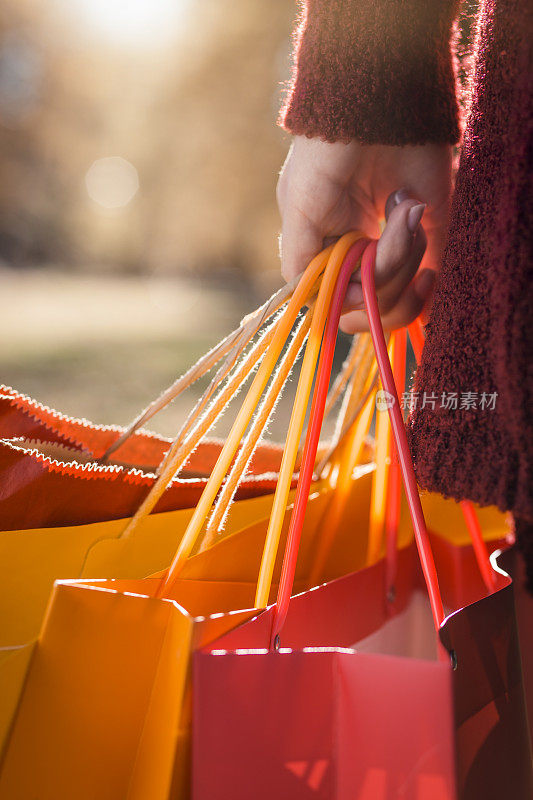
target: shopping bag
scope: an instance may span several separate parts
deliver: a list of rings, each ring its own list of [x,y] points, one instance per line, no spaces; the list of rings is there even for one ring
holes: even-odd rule
[[[160,580],[62,581],[56,586],[41,635],[26,673],[22,675],[25,651],[12,651],[11,666],[20,670],[9,686],[23,689],[16,701],[10,695],[9,706],[17,709],[13,720],[6,717],[4,758],[0,789],[0,796],[12,798],[33,796],[45,797],[158,797],[185,796],[187,783],[189,720],[189,658],[191,651],[255,614],[257,571],[250,581],[231,579],[240,544],[263,525],[262,538],[270,532],[270,523],[249,521],[247,535],[243,530],[182,562],[195,548],[188,534],[196,529],[191,516],[176,559],[181,566],[180,579],[160,598]],[[366,489],[355,498],[346,518],[353,539],[353,517],[361,513],[362,498],[368,502],[370,470],[353,476],[354,488],[366,479]],[[220,580],[209,572],[214,563],[212,553],[231,539],[233,543]],[[318,513],[307,527],[315,537],[324,511],[323,498],[331,489],[325,481],[325,491],[316,490],[309,507],[315,502]],[[96,544],[89,556],[102,556],[100,576],[105,573],[105,549],[114,542],[109,538]],[[281,493],[288,498],[294,466],[289,460]],[[274,557],[266,567],[275,583],[280,561]],[[262,547],[257,549],[256,571],[263,566]],[[344,572],[362,565],[344,560]],[[283,546],[283,523],[274,534]],[[23,765],[33,763],[31,774]],[[194,569],[200,570],[200,578],[193,577]],[[267,498],[255,498],[249,502],[263,502]],[[274,591],[268,586],[267,602]],[[340,547],[335,557],[341,565]],[[363,563],[367,548],[361,548]],[[228,465],[233,454],[226,453]],[[281,505],[285,517],[286,500]],[[313,376],[314,366],[306,372]],[[297,425],[303,424],[303,413]]]
[[[155,474],[120,467],[96,465],[92,460],[84,463],[81,454],[57,444],[39,445],[40,449],[22,449],[20,443],[0,442],[0,577],[0,646],[19,646],[36,637],[54,580],[61,577],[101,576],[120,577],[142,577],[168,566],[206,482],[206,478],[179,478],[174,480],[151,515],[146,517],[129,536],[124,535],[130,519],[156,480]],[[239,530],[251,519],[259,521],[268,515],[268,503],[276,482],[276,472],[259,475],[251,475],[243,481],[237,493],[232,515],[225,530],[226,536]],[[220,444],[208,443],[203,453],[193,454],[192,463],[207,465],[220,449]],[[279,467],[279,459],[274,448],[266,447],[264,453],[272,456],[270,467]],[[260,456],[260,462],[263,467],[267,459]]]
[[[116,426],[99,426],[84,420],[77,420],[45,407],[7,387],[0,387],[0,471],[3,479],[0,488],[0,530],[12,530],[77,525],[132,516],[155,481],[154,474],[170,445],[170,439],[138,430],[127,439],[115,454],[116,462],[112,464],[101,464],[97,461],[125,430]],[[208,476],[221,450],[222,440],[208,439],[200,442],[189,458],[184,470],[170,485],[155,507],[155,512],[194,507],[200,496]],[[238,499],[272,492],[283,449],[277,444],[263,443],[258,446],[246,480],[239,486]]]
[[[267,349],[274,327],[271,323],[245,353],[244,348],[248,340],[291,293],[283,289],[231,334],[180,378],[124,430],[111,426],[96,426],[84,420],[76,420],[49,409],[5,386],[0,398],[0,433],[18,438],[0,441],[0,542],[2,573],[0,596],[0,644],[20,646],[36,635],[53,580],[60,577],[141,577],[167,566],[180,540],[209,475],[221,451],[222,443],[204,439],[228,398],[235,393]],[[272,391],[247,442],[253,445],[231,468],[236,480],[226,504],[232,503],[232,516],[217,539],[245,527],[250,519],[257,523],[267,515],[262,499],[274,491],[281,455],[281,447],[260,441],[260,435],[276,401],[276,391]],[[138,427],[189,383],[228,354],[173,442],[145,433]],[[277,372],[271,389],[282,388],[293,362],[303,342],[306,327],[300,326]],[[166,474],[153,475],[155,467],[168,450],[160,466],[164,468],[169,454],[177,447]],[[148,512],[167,515],[156,520],[147,520]],[[109,464],[110,451],[117,462]],[[228,351],[237,333],[238,342]]]
[[[186,796],[188,765],[190,652],[253,615],[257,580],[251,584],[175,577],[179,566],[192,552],[197,536],[200,502],[190,521],[172,565],[172,581],[161,579],[57,581],[38,642],[29,662],[15,714],[5,738],[0,787],[0,796],[13,800],[30,796],[94,798]],[[321,286],[314,323],[297,392],[299,411],[291,420],[291,430],[302,427],[307,404],[301,401],[310,391],[328,299]],[[289,304],[281,331],[272,344],[271,353],[282,349],[286,333],[327,258],[321,255],[295,301]],[[218,495],[217,474],[231,466],[235,453],[230,450],[241,435],[240,426],[245,415],[239,415],[201,498]],[[286,462],[282,494],[288,498],[295,463]],[[248,407],[258,395],[257,387],[270,371],[268,364],[255,378],[255,388],[247,394]],[[352,242],[350,238],[334,252],[338,267]],[[271,581],[275,566],[275,552],[268,565]],[[283,524],[275,533],[279,542]]]
[[[362,273],[364,295],[384,389],[395,399],[389,410],[412,518],[424,582],[408,560],[409,549],[397,553],[394,568],[394,595],[390,595],[390,571],[382,559],[358,573],[313,588],[289,600],[295,567],[302,516],[309,484],[304,477],[305,457],[302,464],[276,605],[194,655],[193,796],[196,800],[232,797],[351,798],[379,800],[394,797],[441,800],[508,797],[524,800],[533,793],[531,752],[525,710],[512,583],[508,575],[495,569],[490,590],[481,573],[469,605],[444,610],[451,600],[442,592],[436,576],[447,566],[433,558],[418,496],[396,392],[387,357],[373,283],[374,245],[363,254]],[[426,585],[429,604],[416,585]]]
[[[122,536],[132,516],[156,482],[155,470],[170,446],[169,440],[139,430],[124,441],[115,456],[124,460],[113,464],[100,464],[95,461],[123,433],[119,427],[95,425],[85,420],[76,420],[46,407],[5,386],[0,393],[0,435],[15,437],[0,440],[0,646],[21,646],[37,636],[48,597],[55,578],[96,574],[86,567],[86,561],[95,562],[94,546],[100,542],[108,557],[107,562],[100,557],[95,565],[97,575],[142,577],[168,565],[222,446],[222,441],[204,439],[190,455],[185,471],[173,480],[154,508],[154,518],[147,519],[127,541]],[[281,456],[281,447],[264,443],[257,448],[249,472],[236,491],[236,511],[228,528],[242,528],[240,502],[272,494]],[[244,515],[262,516],[260,499],[258,507],[243,509]]]

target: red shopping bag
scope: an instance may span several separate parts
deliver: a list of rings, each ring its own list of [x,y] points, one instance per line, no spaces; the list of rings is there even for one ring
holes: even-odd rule
[[[513,579],[518,632],[522,664],[523,680],[530,733],[533,732],[533,596],[528,589],[526,583],[525,565],[523,557],[516,547],[506,548],[499,560],[500,565]]]
[[[447,542],[433,559],[420,504],[371,281],[375,249],[371,244],[363,258],[363,285],[383,386],[396,400],[389,410],[412,516],[421,569],[412,547],[398,553],[394,570],[394,595],[390,592],[390,566],[382,560],[360,572],[314,588],[289,600],[298,542],[298,519],[291,526],[277,604],[194,657],[193,794],[195,800],[286,797],[297,798],[456,800],[509,797],[520,800],[533,797],[531,754],[525,710],[512,583],[506,573],[495,571],[490,588],[465,565],[472,564],[472,553]],[[305,504],[305,455],[292,519]],[[453,592],[441,592],[434,568],[444,577],[442,589],[452,586]],[[469,604],[448,607],[463,594]],[[465,577],[466,587],[457,586],[457,575]],[[452,565],[462,564],[461,570],[446,574]],[[428,587],[429,604],[421,587]]]

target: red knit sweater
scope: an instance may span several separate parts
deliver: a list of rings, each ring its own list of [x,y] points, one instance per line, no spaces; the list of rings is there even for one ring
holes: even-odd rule
[[[532,140],[531,67],[532,20],[530,0],[485,0],[479,13],[472,94],[452,206],[448,237],[422,361],[416,376],[415,391],[435,395],[477,392],[476,409],[417,408],[409,420],[411,446],[420,485],[452,497],[492,504],[526,518],[533,518],[533,383],[531,329],[533,321],[531,239],[529,228],[532,217],[531,166]],[[357,139],[361,142],[400,145],[458,141],[458,115],[450,44],[457,0],[306,0],[295,34],[295,70],[291,89],[282,113],[282,123],[289,132],[335,140]],[[480,407],[482,394],[497,394],[495,410]]]

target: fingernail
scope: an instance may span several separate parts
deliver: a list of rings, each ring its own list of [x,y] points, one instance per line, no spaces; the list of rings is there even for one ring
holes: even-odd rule
[[[405,200],[412,200],[414,199],[406,188],[400,188],[389,195],[386,202],[385,207],[385,216],[387,220],[395,207]]]
[[[405,200],[410,199],[410,195],[409,191],[405,188],[401,188],[394,193],[393,198],[395,206],[399,204]]]
[[[415,234],[420,224],[423,215],[426,208],[426,204],[417,204],[410,209],[407,216],[407,226],[409,231],[413,234]]]

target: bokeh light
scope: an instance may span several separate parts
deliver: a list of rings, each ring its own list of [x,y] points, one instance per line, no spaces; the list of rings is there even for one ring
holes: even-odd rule
[[[121,157],[107,157],[95,160],[85,174],[85,184],[90,198],[104,208],[111,209],[124,207],[132,200],[139,188],[139,182],[137,170],[131,163]]]
[[[180,19],[189,4],[189,0],[75,0],[84,19],[94,33],[108,40],[112,44],[119,44],[129,46],[143,46],[160,45],[170,41],[174,36]]]

